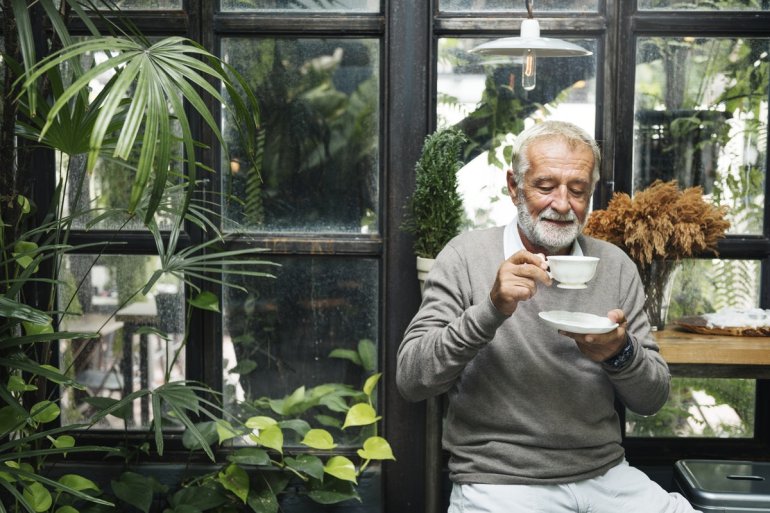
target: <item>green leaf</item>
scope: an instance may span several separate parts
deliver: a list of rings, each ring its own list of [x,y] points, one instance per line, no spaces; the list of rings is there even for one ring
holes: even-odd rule
[[[11,375],[9,378],[7,386],[9,392],[20,392],[33,391],[38,389],[35,385],[27,384],[21,376]]]
[[[216,423],[213,421],[205,421],[207,422],[196,423],[195,427],[202,436],[206,443],[210,445],[215,443],[218,439],[218,435]],[[194,435],[190,429],[186,429],[182,437],[183,446],[190,450],[202,449],[200,441]]]
[[[73,436],[67,435],[63,435],[52,439],[53,446],[60,449],[70,448],[75,447],[75,440]]]
[[[39,325],[46,325],[52,322],[51,317],[39,310],[35,309],[11,299],[0,296],[0,317],[22,320]]]
[[[79,475],[73,474],[65,474],[58,479],[58,482],[67,487],[80,491],[89,489],[98,491],[101,489],[92,481]]]
[[[145,513],[149,513],[152,502],[155,486],[154,481],[150,478],[142,476],[133,472],[124,472],[118,480],[112,480],[111,483],[112,490],[119,499],[135,507]]]
[[[246,420],[245,426],[251,429],[255,429],[260,430],[277,424],[276,420],[272,418],[264,416],[254,416]]]
[[[256,369],[258,365],[254,360],[246,359],[241,360],[232,368],[228,371],[231,373],[242,375],[248,374]]]
[[[306,454],[302,454],[295,458],[289,457],[285,458],[286,465],[293,469],[308,475],[319,480],[323,480],[324,470],[323,462],[317,456]]]
[[[371,436],[363,443],[363,448],[358,450],[357,453],[361,458],[369,460],[395,460],[392,450],[388,442],[384,438],[376,436]]]
[[[361,366],[362,364],[359,354],[355,351],[348,349],[334,349],[329,353],[329,357],[332,358],[346,359],[349,360],[355,364]]]
[[[327,431],[323,429],[311,429],[305,436],[300,443],[314,449],[323,450],[329,450],[334,448],[338,444],[335,444],[332,435]]]
[[[363,339],[359,341],[358,348],[358,355],[359,353],[362,367],[368,372],[372,372],[377,366],[377,349],[375,343],[369,339]]]
[[[34,335],[45,334],[54,332],[52,324],[52,320],[49,319],[44,323],[22,322],[26,335]]]
[[[25,269],[29,267],[33,262],[34,260],[31,256],[27,255],[18,256],[14,253],[16,263],[22,268]],[[37,267],[36,270],[37,272]]]
[[[223,487],[236,495],[245,504],[249,493],[249,481],[247,473],[242,468],[235,464],[231,464],[223,471],[217,475],[217,480],[221,483]]]
[[[258,490],[252,490],[249,494],[247,501],[249,508],[256,513],[278,513],[280,510],[277,495],[269,486]]]
[[[337,395],[328,395],[320,399],[319,403],[327,407],[332,411],[341,413],[349,411],[349,406],[341,396]]]
[[[49,491],[44,486],[37,482],[34,482],[24,487],[23,496],[27,503],[32,507],[35,512],[41,513],[47,511],[53,503],[52,497]]]
[[[218,437],[218,441],[220,444],[225,441],[236,437],[241,434],[226,420],[218,419],[215,423]]]
[[[92,396],[84,398],[83,401],[97,408],[101,411],[103,411],[109,408],[119,402],[119,400],[107,397]],[[129,402],[109,413],[112,415],[123,420],[129,420],[133,415],[132,404]]]
[[[22,269],[26,269],[34,262],[38,252],[38,246],[36,243],[28,241],[18,241],[14,246],[14,250],[12,254],[18,264]],[[32,272],[34,273],[39,270],[36,266]]]
[[[306,403],[306,390],[305,386],[301,386],[294,390],[291,395],[284,398],[283,406],[284,414],[288,414],[292,413],[297,410],[303,411],[302,405]]]
[[[257,443],[265,447],[271,448],[282,454],[283,450],[283,434],[279,426],[275,424],[259,430],[257,434],[251,434],[250,437]]]
[[[340,429],[342,426],[342,422],[340,419],[327,415],[319,414],[314,417],[318,423],[324,426],[336,428]]]
[[[194,298],[189,301],[190,305],[203,310],[211,311],[216,312],[220,312],[219,305],[219,298],[214,294],[208,291],[203,291]]]
[[[377,373],[367,378],[367,379],[364,385],[363,390],[367,396],[371,397],[372,393],[383,373]]]
[[[227,460],[233,463],[244,465],[262,466],[270,464],[270,458],[268,454],[264,449],[248,447],[246,448],[239,449],[227,456]]]
[[[377,416],[373,407],[366,403],[360,403],[351,407],[347,414],[343,425],[343,429],[352,426],[360,426],[372,424],[378,421],[381,417]]]
[[[60,408],[53,402],[45,400],[37,403],[31,408],[30,413],[31,418],[37,422],[44,424],[52,421],[58,418],[60,414]]]
[[[181,383],[171,382],[157,388],[154,393],[160,396],[163,400],[177,408],[189,410],[195,413],[199,413],[200,401],[194,390]]]
[[[305,436],[310,429],[311,429],[310,425],[307,421],[300,419],[289,419],[287,420],[283,420],[278,423],[282,430],[290,430],[296,433],[301,436]]]
[[[0,435],[4,435],[16,429],[20,426],[23,425],[26,418],[22,413],[23,410],[9,405],[0,408]]]
[[[20,255],[25,255],[30,257],[37,253],[39,248],[38,244],[34,242],[21,240],[14,244],[13,256],[17,257]]]
[[[22,195],[18,195],[17,198],[17,203],[21,206],[21,210],[23,214],[28,214],[31,210],[31,206],[30,201],[26,197]]]
[[[336,504],[346,500],[357,499],[360,501],[360,497],[356,491],[354,483],[347,481],[333,478],[329,478],[322,482],[316,481],[311,482],[311,487],[307,495],[314,501],[321,504]]]
[[[227,497],[224,491],[220,486],[213,482],[205,482],[198,486],[190,486],[184,487],[177,491],[169,498],[169,502],[174,508],[174,512],[180,513],[187,510],[181,509],[193,507],[199,511],[207,511],[222,506],[227,503]]]
[[[339,479],[356,483],[356,472],[355,465],[347,457],[341,456],[334,456],[329,459],[324,467],[325,472]]]
[[[78,510],[71,506],[67,505],[60,507],[55,510],[55,513],[80,513],[79,510]]]

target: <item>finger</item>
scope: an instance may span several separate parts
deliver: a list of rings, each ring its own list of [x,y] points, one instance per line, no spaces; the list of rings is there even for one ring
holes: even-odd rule
[[[514,265],[512,272],[517,278],[526,280],[531,282],[533,287],[535,286],[535,280],[549,286],[552,284],[552,279],[549,273],[545,270],[537,266],[528,263],[524,264]]]
[[[619,309],[614,309],[609,312],[607,316],[611,321],[616,323],[622,326],[626,324],[627,320],[623,311]]]
[[[544,255],[540,253],[535,254],[525,250],[521,250],[513,255],[508,259],[512,264],[517,265],[530,264],[538,267],[544,270],[547,270],[548,266]]]

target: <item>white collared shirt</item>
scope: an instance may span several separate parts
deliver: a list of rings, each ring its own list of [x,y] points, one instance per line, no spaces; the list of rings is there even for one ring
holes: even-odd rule
[[[514,212],[514,215],[510,223],[505,227],[504,234],[504,257],[507,259],[517,252],[525,248],[517,228],[518,216],[518,212]],[[576,238],[573,244],[573,246],[570,254],[574,256],[583,256],[582,248],[581,248]]]

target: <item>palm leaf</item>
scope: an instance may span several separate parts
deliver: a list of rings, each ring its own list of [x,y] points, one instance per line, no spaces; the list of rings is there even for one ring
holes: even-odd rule
[[[217,58],[189,39],[178,37],[169,37],[149,46],[140,41],[114,37],[97,37],[74,43],[44,59],[29,72],[21,87],[30,99],[30,112],[34,115],[36,111],[31,99],[35,97],[30,91],[39,79],[52,69],[90,53],[109,51],[107,59],[76,77],[48,110],[45,124],[40,132],[40,138],[44,137],[68,103],[95,79],[106,72],[115,71],[118,75],[110,83],[94,122],[89,143],[87,170],[93,170],[106,140],[115,126],[114,119],[123,115],[126,97],[132,94],[125,120],[112,154],[115,158],[129,159],[140,138],[144,137],[129,208],[132,213],[140,201],[142,190],[150,180],[150,176],[155,175],[154,188],[144,221],[154,215],[166,182],[165,177],[171,162],[170,150],[174,138],[170,127],[172,119],[178,124],[182,137],[190,179],[194,181],[196,145],[184,107],[184,100],[199,114],[226,151],[226,143],[216,120],[196,88],[200,88],[222,105],[227,105],[221,94],[209,83],[210,79],[221,81],[228,90],[234,88],[231,67],[227,73]],[[235,103],[235,119],[250,133],[256,133],[258,105],[254,96],[247,93],[246,100]],[[189,195],[183,207],[189,203]]]

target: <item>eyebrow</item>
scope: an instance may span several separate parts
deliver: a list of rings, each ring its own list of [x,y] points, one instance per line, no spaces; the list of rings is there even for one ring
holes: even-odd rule
[[[532,185],[536,186],[547,183],[560,182],[552,175],[547,175],[543,176],[537,177],[532,181]],[[566,185],[571,185],[578,184],[583,185],[590,186],[590,181],[582,178],[575,178],[568,181]]]

